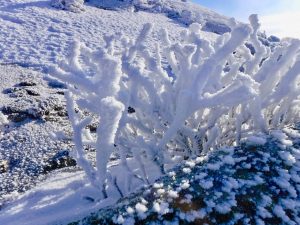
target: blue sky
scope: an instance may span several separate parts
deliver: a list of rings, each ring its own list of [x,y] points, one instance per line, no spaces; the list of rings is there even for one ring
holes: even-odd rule
[[[267,33],[276,35],[282,37],[288,36],[300,38],[300,0],[193,0],[193,1],[222,14],[230,17],[234,17],[241,21],[246,22],[249,15],[253,13],[259,14],[261,21],[262,25],[262,29],[267,31]]]

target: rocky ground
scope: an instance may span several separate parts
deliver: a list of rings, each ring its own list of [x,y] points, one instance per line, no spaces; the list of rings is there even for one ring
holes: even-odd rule
[[[10,123],[2,133],[0,137],[0,201],[3,205],[3,200],[10,194],[14,192],[22,192],[28,189],[38,181],[45,178],[43,176],[53,170],[69,166],[75,166],[76,162],[70,155],[70,149],[73,147],[68,139],[58,140],[54,138],[56,132],[61,131],[68,131],[70,128],[67,119],[67,114],[64,101],[64,87],[62,84],[52,80],[45,80],[42,73],[31,69],[10,65],[0,67],[1,74],[0,91],[0,108],[2,113],[6,115]]]
[[[278,131],[272,131],[269,136],[251,138],[238,147],[230,147],[217,150],[205,157],[199,157],[183,164],[158,181],[151,188],[147,187],[127,198],[121,199],[116,206],[103,209],[77,222],[70,223],[70,225],[87,224],[218,224],[300,224],[300,205],[298,197],[300,193],[300,135],[299,128],[284,128],[284,132]]]

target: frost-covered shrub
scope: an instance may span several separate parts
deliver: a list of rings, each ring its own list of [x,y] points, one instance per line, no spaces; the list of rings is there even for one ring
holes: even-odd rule
[[[75,12],[79,12],[84,10],[84,8],[83,3],[84,5],[84,0],[51,0],[51,5],[56,8],[70,11]]]
[[[280,131],[273,131],[270,136],[260,137],[252,137],[238,147],[232,147],[222,148],[206,156],[187,161],[163,178],[155,182],[152,186],[142,190],[121,201],[115,206],[103,209],[87,217],[80,222],[84,224],[107,224],[275,224],[300,224],[300,149],[295,146],[299,143],[300,133],[292,129],[286,129],[285,133]],[[290,136],[299,137],[294,139]]]
[[[280,128],[299,121],[300,112],[299,85],[300,61],[298,55],[300,41],[291,39],[283,40],[279,46],[272,51],[260,42],[257,35],[260,26],[256,16],[252,15],[250,19],[251,26],[232,22],[233,32],[221,35],[215,43],[201,39],[199,31],[201,26],[193,23],[189,29],[182,33],[180,42],[171,42],[165,29],[160,32],[161,41],[152,52],[146,48],[145,41],[152,28],[152,24],[146,24],[140,34],[135,40],[119,34],[105,37],[106,45],[99,50],[90,49],[82,43],[76,42],[69,58],[52,71],[52,75],[65,82],[70,89],[66,95],[69,115],[74,131],[74,140],[78,157],[78,164],[83,167],[91,183],[104,193],[102,197],[107,197],[106,190],[113,185],[123,197],[134,189],[132,184],[136,181],[147,184],[153,167],[156,167],[158,176],[164,173],[166,168],[174,166],[178,160],[208,153],[212,149],[220,146],[236,144],[254,133],[267,133],[269,129]],[[108,161],[113,154],[119,159],[123,174],[113,174],[108,167]],[[87,160],[83,149],[86,144],[96,149],[96,168]],[[89,112],[99,124],[96,134],[86,128],[94,121],[82,112]],[[255,50],[253,55],[245,43],[250,44]]]

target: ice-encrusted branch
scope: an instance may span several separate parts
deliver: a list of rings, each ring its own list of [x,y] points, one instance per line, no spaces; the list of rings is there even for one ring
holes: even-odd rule
[[[6,115],[4,115],[0,110],[0,139],[2,135],[2,133],[6,128],[7,125],[8,127],[9,121]]]
[[[193,24],[181,34],[182,41],[171,41],[166,30],[160,30],[160,41],[152,50],[146,47],[147,37],[152,33],[152,24],[145,24],[140,34],[135,38],[129,38],[119,34],[105,37],[105,46],[97,50],[90,49],[80,42],[75,42],[69,59],[52,69],[52,75],[68,84],[69,91],[66,95],[69,115],[74,131],[74,139],[79,163],[85,171],[90,182],[102,192],[102,198],[108,197],[111,187],[122,196],[128,194],[139,184],[147,184],[151,182],[151,175],[164,173],[166,168],[172,166],[184,158],[206,153],[217,146],[237,144],[242,139],[254,132],[266,132],[270,129],[297,122],[300,114],[299,100],[300,79],[299,40],[289,39],[284,40],[272,51],[261,44],[257,36],[260,25],[256,15],[251,15],[250,25],[240,24],[232,20],[232,32],[220,36],[216,42],[201,39],[201,25]],[[84,148],[86,144],[96,147],[95,169],[86,158]],[[122,175],[116,173],[108,164],[112,155],[116,156],[122,169]],[[91,135],[87,127],[92,120],[98,122],[97,132]],[[87,132],[91,138],[88,142],[84,140]],[[253,46],[252,53],[247,46]]]

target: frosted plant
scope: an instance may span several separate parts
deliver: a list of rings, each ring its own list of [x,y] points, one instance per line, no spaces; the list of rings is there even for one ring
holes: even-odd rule
[[[92,50],[76,40],[70,58],[52,70],[52,75],[67,83],[69,88],[66,94],[68,112],[73,129],[78,162],[85,171],[91,183],[103,193],[102,197],[107,197],[107,190],[113,186],[122,197],[134,190],[137,182],[144,184],[151,183],[150,175],[154,170],[158,177],[167,169],[173,166],[180,160],[201,154],[205,154],[212,149],[224,145],[238,144],[242,138],[246,138],[254,133],[265,132],[273,128],[279,128],[299,121],[299,89],[300,60],[298,54],[300,46],[300,40],[286,39],[273,51],[262,45],[256,36],[260,25],[256,15],[251,15],[250,25],[238,24],[232,19],[232,32],[220,36],[216,42],[210,42],[200,37],[200,24],[193,24],[181,34],[182,41],[171,42],[165,29],[160,32],[160,41],[153,50],[146,48],[145,42],[152,29],[152,24],[145,24],[139,36],[134,40],[119,34],[104,37],[105,46],[99,50]],[[95,169],[87,159],[83,150],[85,145],[93,146],[96,150],[96,166]],[[112,154],[117,155],[120,161],[119,166],[122,170],[122,174],[117,174],[107,167]],[[91,134],[87,127],[93,119],[85,116],[87,111],[98,123],[97,134]],[[256,51],[252,54],[244,43],[251,44]]]

